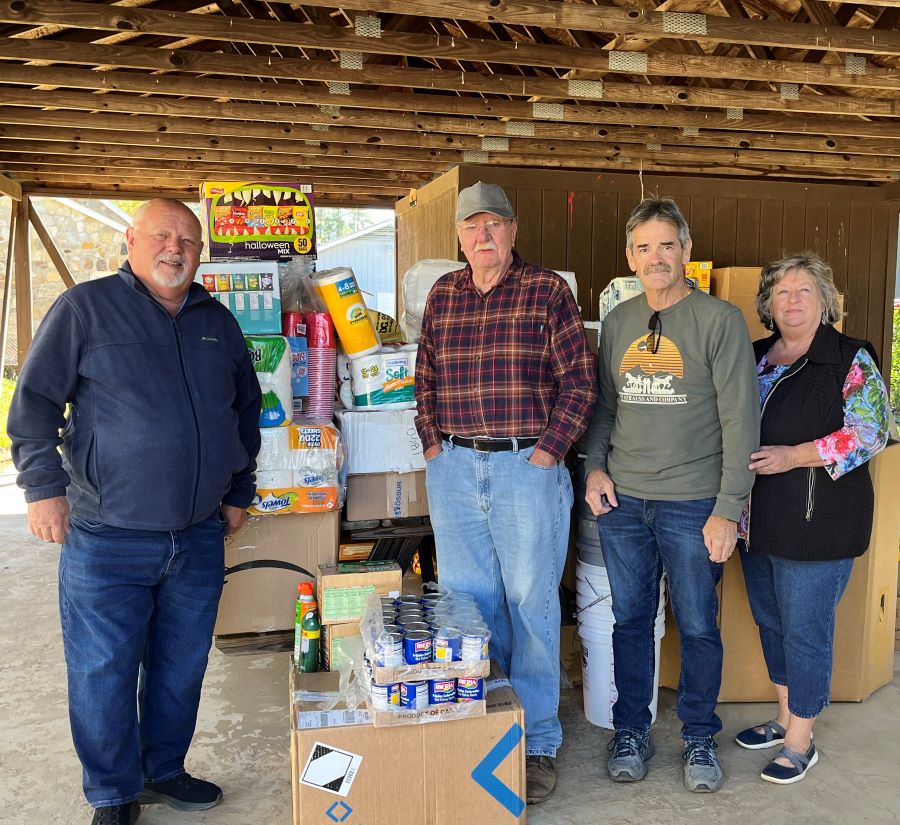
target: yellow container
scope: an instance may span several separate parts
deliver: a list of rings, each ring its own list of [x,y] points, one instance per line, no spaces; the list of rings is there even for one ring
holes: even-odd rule
[[[364,299],[351,269],[344,267],[340,267],[315,274],[313,285],[332,317],[336,332],[346,355],[353,357],[360,357],[379,351],[381,343],[367,310]]]

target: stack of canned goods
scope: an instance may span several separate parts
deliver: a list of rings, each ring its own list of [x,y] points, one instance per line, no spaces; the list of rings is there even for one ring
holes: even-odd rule
[[[490,634],[472,597],[467,594],[448,594],[428,593],[421,597],[410,595],[396,599],[381,597],[382,622],[377,627],[374,641],[375,665],[387,667],[435,662],[474,662],[488,659]],[[439,679],[372,686],[372,701],[376,710],[388,710],[396,708],[419,709],[432,705],[474,701],[485,698],[483,679],[476,677],[461,677],[457,679]]]

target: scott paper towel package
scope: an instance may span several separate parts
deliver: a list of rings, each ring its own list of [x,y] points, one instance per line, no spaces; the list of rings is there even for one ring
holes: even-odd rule
[[[260,415],[260,427],[264,428],[289,426],[293,416],[291,351],[287,338],[280,336],[244,336],[262,392],[262,405]]]
[[[249,510],[253,514],[330,511],[338,509],[341,505],[343,450],[340,434],[331,423],[290,423],[287,427],[261,429],[261,446],[257,461],[256,483],[257,491]]]
[[[412,409],[371,411],[337,410],[336,416],[343,440],[346,446],[348,462],[347,469],[349,474],[397,472],[404,473],[425,468],[422,446],[415,425],[416,410]]]

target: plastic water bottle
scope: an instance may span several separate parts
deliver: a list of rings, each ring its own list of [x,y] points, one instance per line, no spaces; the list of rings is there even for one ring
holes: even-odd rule
[[[304,582],[298,586],[299,595],[295,623],[295,634],[294,659],[298,668],[302,672],[318,672],[321,628],[314,596],[312,583]]]

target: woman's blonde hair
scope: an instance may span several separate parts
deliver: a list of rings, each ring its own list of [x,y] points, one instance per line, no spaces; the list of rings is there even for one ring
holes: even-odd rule
[[[769,329],[774,329],[774,323],[771,313],[771,302],[773,289],[789,271],[798,270],[806,272],[813,280],[820,300],[824,308],[823,323],[833,324],[840,320],[843,314],[840,309],[837,290],[834,284],[832,268],[818,256],[811,253],[801,253],[785,257],[767,265],[762,270],[756,302],[757,313],[762,323]]]

